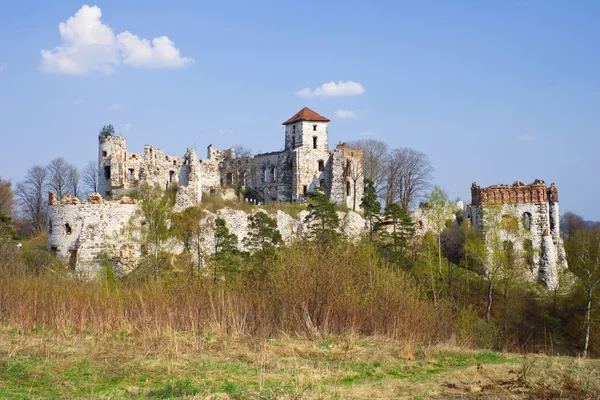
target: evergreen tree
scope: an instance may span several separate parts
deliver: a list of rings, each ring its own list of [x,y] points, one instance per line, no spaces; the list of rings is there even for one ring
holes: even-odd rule
[[[258,250],[264,255],[271,255],[275,253],[277,247],[281,245],[283,242],[281,234],[277,228],[277,222],[265,212],[258,212],[252,217],[252,221],[249,227],[250,231],[248,237],[244,239],[244,244],[250,249]]]
[[[109,124],[110,125],[104,125],[99,134],[103,137],[113,136],[115,134],[115,130],[113,126]]]
[[[309,203],[307,208],[309,212],[304,221],[310,224],[311,228],[311,236],[320,243],[328,243],[333,242],[339,239],[341,235],[337,230],[340,224],[339,218],[335,209],[335,205],[330,202],[322,187],[318,187],[313,191],[308,193]]]
[[[391,203],[386,205],[384,212],[384,216],[383,221],[378,224],[379,229],[383,228],[381,232],[381,242],[380,247],[382,254],[392,262],[399,264],[407,260],[407,253],[408,245],[415,232],[413,221],[400,205],[396,203]]]
[[[368,223],[369,235],[370,241],[373,242],[374,231],[381,221],[381,204],[378,200],[376,190],[374,183],[371,179],[366,179],[365,182],[364,192],[361,204],[364,214],[364,216]]]
[[[237,268],[239,261],[240,252],[237,248],[238,236],[230,232],[226,225],[226,221],[221,218],[216,218],[214,231],[215,245],[215,251],[213,257],[213,282],[216,283],[220,270],[225,273],[232,273],[237,272]]]

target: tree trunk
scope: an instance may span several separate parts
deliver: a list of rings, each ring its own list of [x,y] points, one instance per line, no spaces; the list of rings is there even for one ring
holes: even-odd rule
[[[357,180],[353,180],[353,211],[356,211],[356,188]]]
[[[442,276],[441,263],[441,234],[438,234],[438,272],[440,276]]]
[[[585,330],[586,332],[583,351],[582,358],[587,358],[587,355],[589,343],[590,329],[591,311],[592,295],[593,287],[589,287],[588,292],[585,319]]]
[[[493,280],[490,279],[488,287],[488,299],[486,311],[486,323],[489,323],[490,321],[492,304],[493,300]]]

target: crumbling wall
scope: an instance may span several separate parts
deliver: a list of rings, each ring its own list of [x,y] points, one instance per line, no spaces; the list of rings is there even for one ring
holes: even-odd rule
[[[473,183],[472,188],[472,203],[468,210],[468,216],[474,228],[484,234],[489,226],[502,226],[501,235],[501,241],[512,243],[513,248],[519,253],[523,254],[527,249],[526,269],[525,274],[532,280],[539,281],[549,288],[554,290],[558,285],[559,270],[567,267],[563,241],[560,235],[560,225],[558,195],[558,190],[554,184],[546,187],[544,181],[536,179],[533,183],[527,185],[518,181],[510,185],[498,185],[482,188]],[[493,207],[498,208],[492,212]]]
[[[328,165],[330,171],[330,198],[334,203],[343,204],[350,209],[360,210],[364,189],[364,181],[363,154],[362,150],[350,148],[345,143],[340,142],[332,153]]]
[[[101,253],[106,252],[115,265],[120,273],[125,273],[131,269],[140,255],[139,246],[134,245],[126,231],[128,222],[137,210],[137,205],[132,202],[126,204],[118,201],[99,201],[97,194],[94,201],[82,201],[77,204],[61,202],[56,202],[49,207],[48,239],[47,244],[49,250],[68,262],[74,273],[82,279],[89,280],[94,278],[99,267]]]

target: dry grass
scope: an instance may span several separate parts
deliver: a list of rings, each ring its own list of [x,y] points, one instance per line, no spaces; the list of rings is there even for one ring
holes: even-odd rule
[[[147,336],[120,334],[56,334],[44,331],[24,333],[14,329],[2,329],[0,336],[0,398],[117,398],[330,399],[435,398],[503,399],[546,398],[592,399],[600,393],[600,362],[538,356],[524,383],[516,378],[516,373],[522,365],[520,355],[477,352],[443,346],[417,346],[383,338],[349,335],[317,340],[282,334],[266,339],[243,335],[195,335],[190,332],[173,333],[169,335]]]

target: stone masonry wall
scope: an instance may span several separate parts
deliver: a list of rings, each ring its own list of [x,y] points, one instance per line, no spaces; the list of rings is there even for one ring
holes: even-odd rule
[[[475,229],[485,234],[489,226],[502,226],[501,233],[501,240],[512,243],[513,248],[518,252],[522,252],[528,248],[531,254],[526,261],[527,267],[526,273],[531,280],[539,281],[552,290],[558,286],[558,280],[559,270],[567,267],[565,252],[563,242],[560,236],[560,220],[559,215],[558,192],[554,184],[547,188],[542,180],[537,180],[528,186],[517,181],[512,185],[497,185],[486,188],[480,188],[474,183],[472,189],[473,200],[467,211],[467,215]]]
[[[95,277],[100,267],[100,256],[103,252],[107,253],[118,274],[124,275],[131,271],[141,256],[141,246],[136,241],[128,228],[131,220],[136,214],[137,204],[124,204],[118,201],[103,201],[98,204],[83,202],[76,204],[58,202],[51,206],[49,211],[48,248],[71,265],[72,270],[82,279],[89,280]],[[228,229],[238,237],[238,248],[243,251],[247,250],[243,241],[248,236],[252,215],[239,210],[225,208],[213,213],[208,212],[202,224],[207,227],[201,245],[204,253],[208,255],[214,253],[214,222],[217,217],[225,219]],[[310,228],[304,221],[308,211],[302,211],[295,219],[279,210],[274,216],[285,243],[289,243],[293,241],[306,239]],[[338,212],[341,223],[341,231],[351,240],[356,240],[364,230],[365,225],[364,220],[359,214],[352,212]],[[182,243],[174,242],[170,244],[170,252],[177,254],[183,251]],[[267,211],[257,210],[254,214]]]

